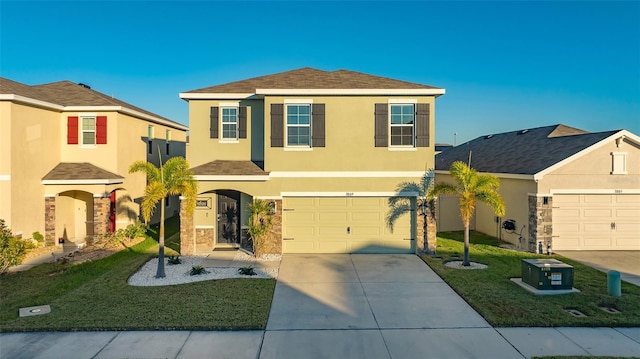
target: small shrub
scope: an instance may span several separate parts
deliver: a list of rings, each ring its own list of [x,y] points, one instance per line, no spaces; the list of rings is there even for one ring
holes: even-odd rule
[[[130,239],[134,239],[138,237],[143,237],[146,233],[148,229],[147,225],[139,221],[138,221],[134,224],[132,224],[128,225],[124,231],[125,236]]]
[[[25,241],[14,236],[12,232],[6,225],[4,220],[0,218],[0,274],[5,273],[9,267],[21,264],[28,249],[35,247],[30,241]]]
[[[182,263],[180,258],[178,257],[180,256],[169,256],[168,259],[168,264],[171,265],[177,265]]]
[[[190,271],[190,275],[199,275],[208,273],[204,267],[199,265],[195,266],[192,266],[191,270]]]
[[[35,242],[36,242],[38,247],[43,246],[44,242],[44,235],[43,235],[39,232],[37,231],[32,233],[32,237]]]
[[[239,274],[244,275],[248,275],[250,276],[257,275],[253,267],[249,266],[244,266],[246,267],[242,267],[238,268],[238,270]]]

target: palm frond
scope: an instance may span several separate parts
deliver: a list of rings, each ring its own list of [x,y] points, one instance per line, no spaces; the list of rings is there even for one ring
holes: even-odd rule
[[[135,161],[129,168],[129,173],[141,172],[145,173],[148,182],[159,181],[161,177],[160,170],[151,163],[144,161]]]
[[[141,205],[143,216],[146,222],[149,222],[157,204],[165,198],[167,194],[166,190],[162,183],[157,181],[149,183],[146,187],[144,196]]]

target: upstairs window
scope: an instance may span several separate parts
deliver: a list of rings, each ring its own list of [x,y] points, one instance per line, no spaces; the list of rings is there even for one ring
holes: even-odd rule
[[[171,131],[167,129],[166,132],[166,155],[169,155],[170,153],[170,149],[171,135]]]
[[[154,136],[154,126],[152,125],[148,125],[148,133],[147,140],[148,154],[153,154],[153,144],[152,140]]]
[[[307,104],[289,104],[287,107],[286,129],[287,133],[287,146],[299,146],[310,147],[311,143],[311,105]]]
[[[222,139],[229,140],[238,140],[238,108],[232,107],[222,107]]]
[[[96,143],[95,139],[96,133],[96,128],[95,117],[81,117],[82,129],[82,137],[81,135],[83,145],[95,145]]]
[[[392,104],[390,107],[390,132],[391,146],[409,146],[413,147],[415,134],[414,133],[414,129],[415,119],[414,115],[415,113],[413,104]]]

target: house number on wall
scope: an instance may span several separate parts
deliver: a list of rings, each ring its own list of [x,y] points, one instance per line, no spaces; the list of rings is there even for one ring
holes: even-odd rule
[[[354,196],[354,192],[346,192],[346,196],[349,197]]]
[[[614,193],[618,194],[622,194],[623,192],[623,190],[621,189],[616,189],[615,188]]]

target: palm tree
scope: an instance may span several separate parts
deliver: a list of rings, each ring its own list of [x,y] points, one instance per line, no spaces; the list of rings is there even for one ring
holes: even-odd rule
[[[434,196],[430,195],[430,190],[434,183],[434,173],[433,169],[429,169],[424,174],[419,183],[413,182],[402,182],[396,188],[396,193],[412,193],[416,194],[417,200],[416,205],[416,209],[420,209],[420,213],[423,217],[423,244],[425,252],[430,252],[428,244],[427,224],[428,219],[433,219],[435,215],[434,204]],[[386,218],[387,225],[393,232],[393,227],[398,218],[405,214],[413,211],[410,197],[405,197],[395,196],[389,198],[388,203],[390,208]],[[432,220],[431,222],[436,223]]]
[[[251,203],[249,205],[249,210],[251,214],[248,223],[248,231],[253,241],[253,248],[255,257],[258,258],[263,254],[265,242],[269,235],[272,227],[272,206],[269,201],[261,199],[256,199]]]
[[[500,184],[499,179],[495,176],[487,174],[480,174],[462,161],[456,161],[451,166],[449,170],[450,174],[457,184],[452,184],[443,182],[437,183],[433,186],[430,195],[435,196],[442,194],[453,194],[459,197],[460,214],[465,229],[464,236],[464,253],[463,266],[470,266],[469,257],[469,227],[470,219],[474,212],[477,201],[485,203],[491,207],[497,216],[504,216],[505,210],[504,202],[498,191]]]
[[[144,220],[148,223],[159,201],[160,203],[160,223],[158,264],[156,278],[161,278],[165,277],[164,264],[165,207],[162,202],[167,196],[176,195],[181,195],[186,197],[186,205],[187,215],[191,215],[195,208],[197,192],[197,181],[193,178],[193,174],[186,159],[182,157],[172,157],[163,165],[160,157],[160,167],[156,167],[154,164],[144,161],[137,161],[132,164],[129,169],[129,173],[140,172],[144,172],[147,177],[147,184],[141,206]]]

